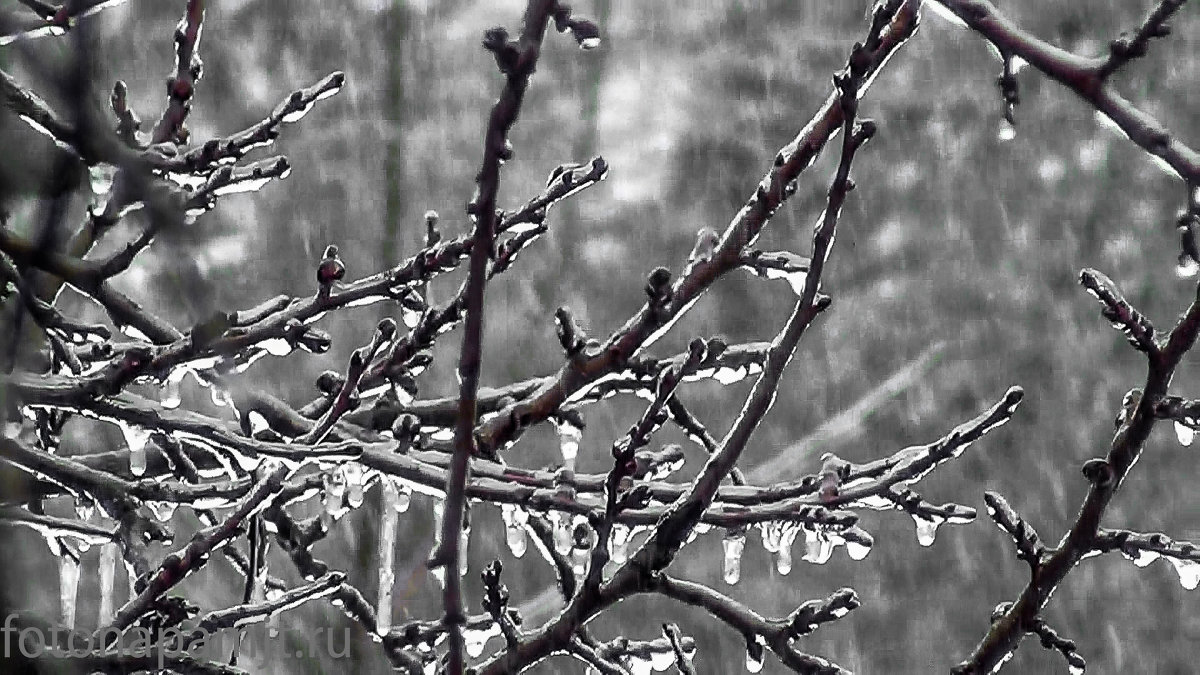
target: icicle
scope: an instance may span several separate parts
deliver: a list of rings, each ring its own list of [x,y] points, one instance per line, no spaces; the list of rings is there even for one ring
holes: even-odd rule
[[[729,530],[723,540],[724,558],[723,569],[724,579],[727,584],[734,585],[739,581],[741,570],[741,561],[746,539],[744,530]]]
[[[59,557],[60,571],[60,604],[62,621],[64,625],[71,628],[75,627],[76,605],[79,577],[79,563],[69,552],[65,552]]]
[[[342,470],[347,483],[346,494],[346,500],[349,507],[353,509],[361,506],[364,501],[364,479],[365,473],[362,465],[355,462],[349,462],[343,465]]]
[[[556,511],[550,513],[553,529],[555,551],[560,555],[565,555],[569,554],[572,546],[572,535],[569,516]]]
[[[468,551],[469,549],[470,527],[464,527],[460,532],[459,559],[459,573],[460,577],[465,577],[469,570],[469,558]]]
[[[138,427],[122,423],[118,423],[130,452],[130,471],[135,476],[142,476],[146,472],[147,464],[146,445],[149,439],[150,432]]]
[[[559,435],[560,443],[560,451],[563,459],[564,467],[571,471],[575,470],[577,456],[582,434],[582,430],[569,421],[563,420],[556,423]]]
[[[163,387],[160,396],[160,405],[166,409],[176,409],[182,402],[181,383],[188,371],[186,367],[178,367],[168,375]]]
[[[626,658],[626,663],[631,675],[650,675],[652,668],[652,661],[648,658],[644,658],[630,653]]]
[[[433,507],[434,539],[432,551],[437,551],[441,541],[441,526],[445,511],[444,499],[439,498],[435,498]],[[433,575],[443,589],[445,588],[446,578],[446,571],[445,566],[438,565],[431,570]]]
[[[114,593],[116,566],[119,553],[118,544],[111,543],[101,546],[98,574],[100,586],[100,595],[97,626],[107,626],[113,617],[114,609]]]
[[[1184,446],[1190,446],[1194,440],[1195,434],[1195,430],[1176,420],[1174,427],[1179,443]]]
[[[629,528],[619,523],[614,523],[611,530],[609,538],[609,552],[612,562],[619,564],[623,563],[627,560],[628,554],[628,544],[631,537]]]
[[[529,516],[528,512],[519,506],[511,504],[501,504],[502,517],[505,524],[507,544],[513,556],[517,558],[522,558],[527,549],[527,539],[526,526]]]
[[[391,626],[392,597],[395,578],[394,567],[394,553],[398,516],[397,503],[399,499],[399,492],[391,479],[385,478],[380,481],[383,505],[379,539],[379,586],[377,607],[376,630],[381,637],[387,634]]]

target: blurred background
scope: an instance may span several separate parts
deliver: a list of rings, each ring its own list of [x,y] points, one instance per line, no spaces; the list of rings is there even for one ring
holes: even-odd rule
[[[816,472],[823,451],[860,463],[935,439],[997,401],[1010,384],[1025,387],[1026,400],[1013,421],[914,487],[928,500],[982,506],[983,491],[996,489],[1052,543],[1064,533],[1087,489],[1079,465],[1105,452],[1123,394],[1143,380],[1143,363],[1076,282],[1082,266],[1097,267],[1164,329],[1195,295],[1195,282],[1176,275],[1174,220],[1185,194],[1182,184],[1061,88],[1028,69],[1022,73],[1015,139],[1001,140],[1000,63],[981,39],[927,12],[921,30],[888,64],[863,101],[861,114],[879,121],[880,135],[860,153],[824,287],[835,303],[806,336],[782,383],[780,397],[744,455],[743,468],[760,483]],[[555,165],[603,155],[612,167],[608,180],[551,210],[549,233],[487,289],[485,386],[551,373],[562,362],[551,314],[567,304],[591,334],[605,337],[643,304],[646,272],[659,265],[681,270],[700,227],[724,228],[782,147],[817,109],[854,41],[864,36],[870,2],[578,0],[575,10],[596,20],[605,34],[602,47],[583,53],[569,37],[551,33],[511,139],[517,155],[504,168],[500,206],[511,207],[538,193]],[[183,328],[219,310],[244,309],[279,293],[311,294],[314,267],[327,243],[337,244],[353,278],[393,265],[423,245],[425,210],[438,210],[448,237],[464,231],[488,111],[503,83],[479,38],[493,24],[516,30],[524,4],[518,0],[306,3],[223,0],[210,2],[200,51],[205,65],[188,125],[197,141],[233,133],[262,118],[293,90],[343,69],[349,84],[278,139],[295,170],[256,193],[223,197],[215,210],[156,242],[116,284]],[[856,588],[864,606],[799,644],[858,673],[946,672],[977,644],[995,604],[1015,598],[1028,576],[1007,538],[987,520],[941,528],[932,547],[920,548],[907,515],[863,513],[877,545],[861,563],[838,551],[826,566],[800,562],[784,577],[751,532],[737,586],[722,582],[720,532],[697,537],[670,569],[676,575],[711,585],[771,617],[845,586]],[[1113,554],[1088,561],[1069,576],[1044,614],[1099,673],[1194,673],[1200,635],[1200,595],[1186,592],[1166,561],[1141,569]],[[90,18],[98,101],[117,78],[128,82],[132,105],[150,125],[161,111],[174,56],[171,35],[185,3],[133,0]],[[1105,525],[1200,539],[1200,504],[1193,492],[1196,456],[1162,424],[1108,513]],[[1118,75],[1118,88],[1186,141],[1200,144],[1200,118],[1194,108],[1200,52],[1200,14],[1185,6],[1170,36]],[[772,338],[795,300],[787,284],[738,273],[720,281],[652,353],[670,355],[698,336],[724,335],[731,343]],[[745,661],[744,639],[714,619],[666,600],[646,596],[624,602],[591,624],[597,638],[655,639],[663,621],[674,621],[701,646],[695,660],[699,673],[740,673]],[[1042,37],[1081,54],[1102,55],[1109,39],[1139,23],[1150,2],[1005,0],[1003,12]],[[328,315],[321,324],[336,338],[330,353],[258,361],[236,386],[262,387],[297,406],[312,398],[315,375],[343,365],[389,308],[378,305]],[[505,562],[504,580],[533,624],[555,614],[554,572],[533,553],[515,562],[505,545],[498,508],[474,507],[467,604],[478,610],[481,568],[495,557]],[[335,608],[317,601],[282,617],[283,645],[304,645],[317,625],[348,632],[343,656],[242,663],[262,673],[387,672],[382,650]],[[15,230],[33,233],[40,214],[35,194],[49,182],[49,143],[6,112],[0,115],[0,195]],[[417,495],[396,542],[396,619],[439,616],[440,588],[423,566],[432,543],[432,503]],[[313,550],[374,600],[377,582],[379,495],[376,490]],[[765,230],[760,247],[806,252],[836,158],[831,152],[804,175],[798,192]],[[59,601],[51,556],[39,535],[19,532],[10,539],[10,577],[29,581],[6,589],[14,604],[55,616]],[[611,464],[608,449],[645,405],[620,397],[587,409],[579,469],[597,473]],[[58,106],[51,87],[40,87],[47,65],[68,61],[71,40],[45,37],[0,49],[1,65]],[[750,387],[690,384],[682,398],[718,437],[726,431]],[[181,588],[206,610],[240,601],[238,575],[223,561],[215,561]],[[451,395],[459,335],[442,337],[420,396]],[[533,468],[560,462],[553,429],[529,432],[508,461]],[[1012,672],[1066,672],[1062,658],[1031,639],[1008,667]],[[99,586],[94,549],[83,557],[78,627],[92,630]],[[93,423],[62,450],[79,454],[121,447],[117,428]],[[676,480],[695,475],[703,451],[667,427],[654,440],[683,442],[690,459]],[[1177,394],[1200,396],[1193,358],[1175,379]],[[128,240],[145,223],[135,214],[105,239],[110,247]],[[218,415],[204,392],[187,379],[184,403]],[[433,302],[448,299],[462,277],[454,273],[432,284]],[[533,672],[584,672],[579,663],[557,656]],[[271,574],[300,582],[283,555],[271,559]],[[180,534],[197,524],[187,508],[173,516]],[[96,310],[68,293],[64,305],[80,314]],[[67,221],[83,222],[86,186]],[[763,672],[784,672],[771,655]]]

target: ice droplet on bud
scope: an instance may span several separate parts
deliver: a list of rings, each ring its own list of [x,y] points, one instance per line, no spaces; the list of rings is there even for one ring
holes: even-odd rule
[[[75,624],[76,610],[76,602],[79,578],[79,562],[69,554],[65,553],[59,557],[60,573],[60,605],[62,621],[65,626],[74,628]]]
[[[181,383],[187,372],[186,368],[180,367],[173,371],[169,374],[160,394],[160,403],[163,408],[170,409],[178,408],[181,403]]]
[[[487,628],[475,630],[467,628],[463,630],[464,636],[465,650],[470,658],[477,658],[481,656],[488,641],[493,635],[500,635],[499,625],[493,621]]]
[[[559,512],[552,512],[550,515],[553,525],[554,545],[556,552],[560,555],[568,555],[572,546],[572,537],[569,517]]]
[[[346,485],[344,476],[338,467],[325,473],[323,477],[323,485],[324,489],[323,500],[324,512],[328,515],[335,518],[340,517],[343,511],[343,502],[346,491]]]
[[[997,139],[1003,142],[1014,140],[1016,133],[1015,126],[1006,120],[1002,120],[997,133]]]
[[[1176,420],[1174,424],[1175,433],[1180,444],[1184,446],[1190,446],[1194,440],[1195,434],[1195,430]]]
[[[723,567],[723,574],[725,582],[730,585],[734,585],[740,580],[742,554],[745,546],[746,537],[744,531],[730,531],[724,537],[722,543],[724,552]]]

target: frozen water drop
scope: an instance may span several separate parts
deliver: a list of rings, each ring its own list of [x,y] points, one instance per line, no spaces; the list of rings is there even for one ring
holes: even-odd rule
[[[622,564],[628,559],[628,544],[631,537],[629,528],[616,522],[612,527],[609,538],[609,551],[611,559],[614,563]]]
[[[916,526],[917,541],[921,546],[926,547],[932,546],[935,540],[937,530],[941,523],[940,519],[914,515],[912,516]]]
[[[127,445],[130,451],[130,471],[135,476],[143,476],[147,469],[147,462],[146,445],[150,436],[150,432],[138,427],[121,423],[120,427]]]
[[[724,537],[722,542],[724,554],[723,563],[723,574],[725,582],[730,585],[735,585],[739,581],[741,572],[741,561],[746,539],[743,531],[731,532]]]
[[[869,554],[871,550],[871,546],[851,539],[847,539],[845,545],[849,556],[852,560],[859,561],[865,559]]]
[[[1179,577],[1180,585],[1187,590],[1195,590],[1200,584],[1200,563],[1192,560],[1172,557],[1165,557],[1174,567]]]
[[[588,37],[579,41],[579,47],[584,50],[590,50],[599,47],[601,43],[601,39],[598,37]]]
[[[1194,278],[1200,269],[1200,264],[1189,255],[1183,253],[1179,258],[1176,269],[1176,273],[1179,278]]]
[[[577,456],[582,434],[582,430],[570,422],[565,420],[557,423],[560,442],[560,451],[563,458],[564,465],[567,469],[574,471]]]
[[[792,569],[793,563],[792,552],[790,546],[781,546],[776,555],[776,568],[780,575],[788,575]]]
[[[1184,446],[1190,446],[1194,440],[1195,434],[1195,430],[1178,421],[1175,420],[1174,427],[1177,438],[1180,444]]]
[[[75,509],[78,519],[85,522],[91,519],[95,512],[95,502],[89,498],[81,497],[76,500]]]
[[[1015,126],[1006,120],[1003,120],[1000,124],[997,134],[998,141],[1010,141],[1014,139],[1016,135]]]
[[[526,524],[529,517],[528,512],[516,505],[510,504],[502,504],[502,516],[506,530],[506,541],[510,551],[515,558],[522,558],[527,549],[527,539]]]

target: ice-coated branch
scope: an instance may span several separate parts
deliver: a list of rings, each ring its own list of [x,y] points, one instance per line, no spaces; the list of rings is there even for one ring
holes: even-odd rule
[[[504,28],[492,28],[486,32],[483,44],[495,57],[506,83],[498,101],[492,108],[485,137],[482,167],[476,177],[476,194],[468,206],[468,213],[474,222],[474,243],[470,254],[465,297],[464,335],[457,369],[460,381],[458,418],[455,427],[454,460],[451,467],[441,528],[441,543],[431,558],[430,565],[447,569],[444,593],[444,621],[450,626],[448,670],[450,675],[461,675],[464,667],[464,648],[462,625],[466,618],[458,569],[461,553],[459,546],[465,500],[464,489],[469,474],[471,457],[476,453],[475,426],[477,413],[476,403],[481,365],[484,290],[489,259],[495,255],[494,246],[498,220],[496,206],[502,163],[513,156],[507,136],[518,116],[529,81],[536,67],[546,26],[557,5],[556,0],[529,0],[525,12],[520,39],[513,43]]]
[[[188,133],[183,125],[189,112],[195,87],[202,74],[202,68],[198,50],[205,10],[205,0],[188,0],[184,15],[175,31],[174,40],[176,49],[174,74],[167,80],[168,103],[159,121],[153,130],[151,143],[186,141]]]
[[[296,441],[308,445],[319,443],[342,415],[357,404],[356,391],[367,366],[383,346],[392,339],[396,331],[396,325],[393,319],[383,319],[378,325],[370,344],[353,352],[342,385],[328,409],[307,433]]]
[[[840,589],[824,599],[806,602],[784,619],[767,619],[735,600],[701,584],[673,578],[665,574],[657,574],[652,582],[652,591],[686,604],[701,608],[743,635],[749,643],[759,642],[776,654],[783,664],[795,672],[825,675],[844,675],[849,672],[826,660],[800,652],[791,644],[794,639],[811,633],[822,624],[836,620],[859,606],[860,602],[852,589]]]
[[[1140,567],[1145,567],[1155,560],[1161,558],[1172,564],[1179,576],[1180,582],[1185,589],[1192,590],[1200,586],[1200,546],[1191,542],[1175,540],[1162,533],[1143,533],[1120,529],[1101,528],[1097,533],[1093,546],[1094,550],[1100,552],[1118,551]]]
[[[987,505],[988,514],[999,527],[1007,533],[1014,541],[1019,558],[1029,564],[1032,570],[1036,571],[1042,556],[1045,552],[1045,548],[1032,526],[1016,512],[1000,494],[990,491],[985,493],[984,500]]]
[[[1012,604],[993,623],[985,636],[969,657],[954,668],[955,675],[992,673],[1008,659],[1058,586],[1079,561],[1094,551],[1102,518],[1112,498],[1139,457],[1158,417],[1156,411],[1161,401],[1167,396],[1169,384],[1184,354],[1191,349],[1200,333],[1200,286],[1195,299],[1167,336],[1157,352],[1147,354],[1147,374],[1140,395],[1127,400],[1131,408],[1119,417],[1118,428],[1105,458],[1088,461],[1083,470],[1091,485],[1075,521],[1058,546],[1043,557],[1038,571]]]
[[[860,89],[876,66],[875,59],[894,23],[899,20],[904,39],[912,30],[900,20],[905,11],[917,11],[899,0],[877,5],[866,43],[856,43],[846,66],[835,78],[837,90],[836,102],[844,129],[839,165],[829,190],[826,208],[813,232],[812,266],[805,278],[803,291],[782,331],[775,337],[762,371],[733,426],[684,495],[675,501],[655,526],[647,542],[599,588],[584,586],[557,618],[534,635],[494,656],[478,670],[483,675],[517,671],[563,647],[573,634],[598,612],[650,583],[650,578],[668,566],[714,499],[721,483],[737,462],[750,437],[774,401],[779,380],[807,326],[830,304],[827,296],[818,296],[818,289],[842,205],[851,187],[849,171],[856,152],[875,132],[875,124],[856,121]],[[643,314],[652,324],[663,325],[656,317],[670,306],[679,286],[667,289],[656,269],[646,290],[651,297]],[[737,246],[738,251],[753,241],[753,237]],[[767,199],[760,184],[758,200]],[[611,340],[605,353],[615,351]],[[736,223],[726,236],[737,232]],[[578,363],[566,367],[578,371]]]
[[[1123,332],[1128,340],[1137,350],[1153,355],[1158,352],[1157,336],[1154,327],[1150,321],[1124,298],[1114,283],[1104,274],[1096,270],[1088,268],[1083,270],[1080,275],[1080,282],[1090,294],[1097,298],[1103,307],[1102,316],[1110,321],[1115,328]]]
[[[117,637],[137,619],[151,609],[156,600],[164,593],[208,562],[212,552],[223,546],[239,533],[243,524],[250,516],[266,507],[282,486],[288,471],[284,466],[279,465],[265,474],[252,491],[222,523],[199,532],[183,550],[167,556],[141,587],[137,595],[117,611],[110,625],[97,630],[94,638],[108,638]]]
[[[663,623],[663,634],[670,642],[675,658],[675,665],[680,675],[697,675],[695,668],[692,663],[683,646],[681,634],[678,625],[671,623]]]
[[[1172,28],[1166,23],[1188,0],[1159,0],[1158,3],[1132,35],[1124,33],[1110,43],[1110,54],[1101,69],[1101,77],[1107,77],[1131,60],[1145,56],[1148,51],[1151,40],[1168,37]]]
[[[511,405],[499,415],[481,425],[476,434],[482,455],[490,455],[512,442],[524,427],[551,418],[563,404],[596,381],[622,369],[631,358],[667,331],[719,277],[743,264],[743,251],[757,239],[762,229],[791,193],[787,189],[813,162],[828,140],[841,129],[844,120],[839,91],[829,95],[811,121],[777,154],[775,163],[759,183],[753,195],[728,225],[710,259],[690,265],[687,272],[670,286],[670,300],[662,307],[645,306],[609,337],[601,351],[582,362],[564,365],[552,382],[543,385],[530,400]],[[920,1],[908,0],[888,15],[886,24],[876,31],[878,38],[864,50],[861,60],[866,69],[863,91],[889,57],[915,32]]]
[[[1041,644],[1044,648],[1059,651],[1068,665],[1069,672],[1073,674],[1082,674],[1085,670],[1087,664],[1078,652],[1075,642],[1059,635],[1042,617],[1038,616],[1031,623],[1031,632],[1038,636]]]

